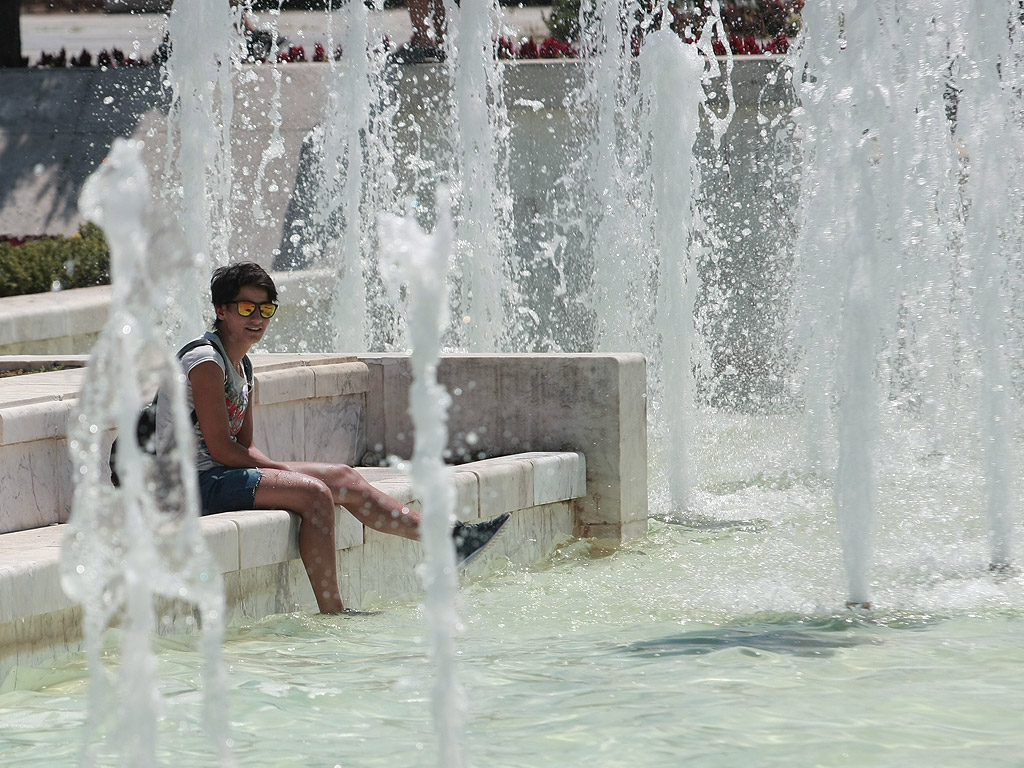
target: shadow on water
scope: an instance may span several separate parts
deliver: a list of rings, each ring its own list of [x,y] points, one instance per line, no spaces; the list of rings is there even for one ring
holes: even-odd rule
[[[624,652],[645,657],[657,657],[681,655],[701,655],[734,648],[806,657],[823,657],[833,655],[837,650],[882,644],[884,640],[879,635],[879,630],[892,629],[927,629],[935,623],[935,617],[900,615],[874,617],[846,613],[832,616],[813,618],[795,618],[791,617],[703,629],[631,644],[623,649]]]
[[[748,520],[730,519],[722,519],[691,512],[672,511],[663,515],[652,515],[651,518],[683,530],[698,532],[727,532],[761,533],[771,527],[770,521],[756,518]]]

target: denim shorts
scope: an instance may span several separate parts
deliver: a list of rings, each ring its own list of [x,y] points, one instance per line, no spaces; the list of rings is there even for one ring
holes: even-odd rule
[[[222,512],[253,509],[255,493],[263,474],[258,468],[239,468],[220,466],[208,470],[200,471],[198,481],[203,515],[213,514]]]

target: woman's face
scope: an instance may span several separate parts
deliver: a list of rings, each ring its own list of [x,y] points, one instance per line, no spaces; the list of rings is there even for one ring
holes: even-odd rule
[[[259,308],[246,318],[238,314],[238,302],[252,302],[258,305],[270,301],[266,289],[246,285],[241,287],[235,299],[227,304],[215,307],[217,316],[220,322],[219,333],[226,341],[233,341],[252,346],[261,340],[271,319],[262,317]]]

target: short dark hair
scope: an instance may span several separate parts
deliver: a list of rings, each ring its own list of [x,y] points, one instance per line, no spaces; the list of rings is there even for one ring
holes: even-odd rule
[[[239,262],[226,266],[219,267],[213,271],[211,282],[211,296],[214,307],[227,304],[234,301],[242,287],[251,286],[265,290],[268,295],[268,300],[274,303],[277,299],[277,289],[270,275],[259,265],[253,262]],[[219,327],[219,320],[215,320],[214,325],[215,330]]]

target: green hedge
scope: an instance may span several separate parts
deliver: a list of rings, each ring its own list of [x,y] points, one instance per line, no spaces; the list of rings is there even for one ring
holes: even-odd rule
[[[20,245],[0,242],[0,297],[47,292],[53,290],[57,284],[62,289],[109,284],[109,249],[100,227],[87,222],[80,228],[78,233],[69,237],[61,236],[30,241]]]

